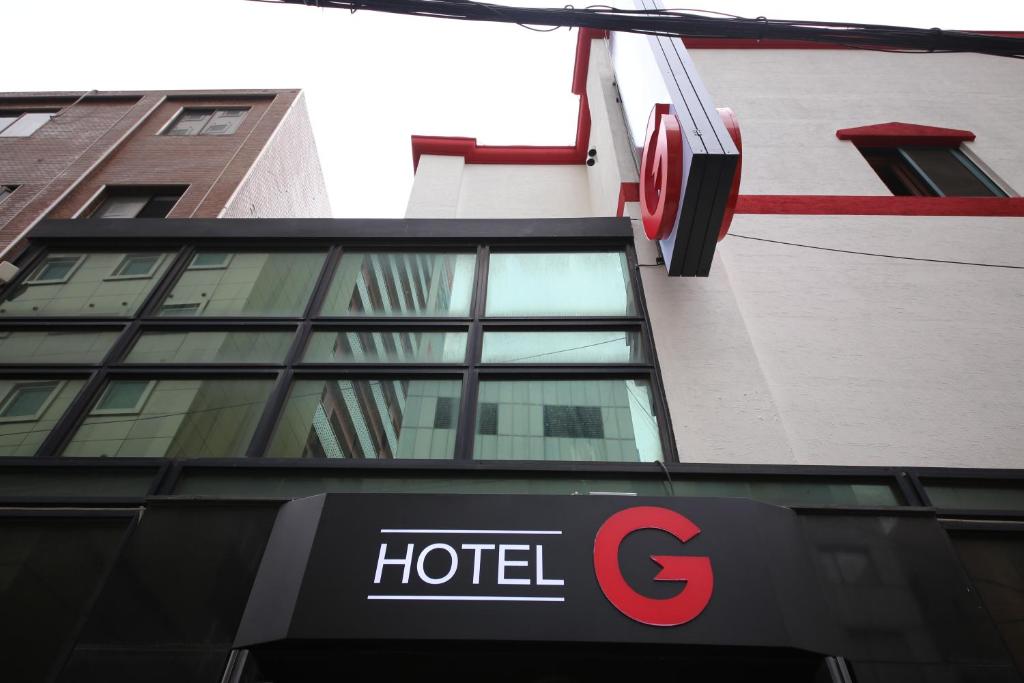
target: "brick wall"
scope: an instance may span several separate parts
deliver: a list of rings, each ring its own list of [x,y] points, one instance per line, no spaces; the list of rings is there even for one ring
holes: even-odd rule
[[[6,260],[14,257],[24,245],[17,240],[41,218],[73,218],[90,209],[106,187],[115,186],[188,186],[169,218],[208,218],[221,216],[229,202],[243,216],[330,216],[326,194],[306,111],[298,90],[265,90],[261,91],[101,93],[79,99],[80,93],[63,93],[0,95],[0,110],[62,108],[60,114],[27,138],[0,138],[0,184],[19,186],[0,206],[0,250]],[[250,110],[236,133],[223,136],[165,136],[159,134],[184,107],[234,107],[247,106]]]
[[[304,98],[301,94],[294,102],[284,120],[265,148],[234,196],[221,214],[226,218],[332,217],[331,211]]]

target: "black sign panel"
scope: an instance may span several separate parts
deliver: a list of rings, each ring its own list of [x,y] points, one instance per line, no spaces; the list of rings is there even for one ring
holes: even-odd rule
[[[329,494],[294,501],[282,506],[235,642],[237,648],[284,641],[451,640],[522,642],[693,644],[790,648],[839,655],[830,619],[809,566],[793,511],[742,499],[641,498],[612,496],[521,496]]]

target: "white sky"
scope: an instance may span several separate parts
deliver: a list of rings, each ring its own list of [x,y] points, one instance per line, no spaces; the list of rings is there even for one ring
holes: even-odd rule
[[[0,91],[262,88],[304,88],[334,214],[338,217],[402,217],[412,180],[410,134],[475,136],[481,144],[569,145],[574,141],[578,102],[570,91],[576,31],[539,33],[512,26],[245,2],[241,0],[52,0],[22,2],[4,8],[4,54],[19,55],[0,76]],[[872,0],[849,3],[816,3],[791,0],[738,0],[705,7],[746,16],[882,23],[950,29],[1024,30],[1024,3],[993,0],[943,4]],[[514,4],[561,7],[566,3],[535,1]]]

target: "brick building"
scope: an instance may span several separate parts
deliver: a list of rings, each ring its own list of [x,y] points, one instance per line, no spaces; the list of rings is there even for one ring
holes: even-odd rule
[[[323,217],[331,214],[303,96],[299,90],[235,90],[227,91],[157,91],[0,93],[0,238],[0,247],[10,259],[24,246],[19,239],[43,218],[120,217],[214,218],[221,217]]]

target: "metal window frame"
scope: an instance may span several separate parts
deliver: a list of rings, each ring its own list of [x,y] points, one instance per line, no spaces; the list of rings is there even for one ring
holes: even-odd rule
[[[73,221],[44,221],[32,235],[32,248],[21,257],[24,264],[38,263],[49,253],[76,248],[89,252],[140,253],[148,249],[169,255],[162,272],[132,317],[100,316],[84,320],[77,316],[27,317],[2,322],[13,328],[51,329],[68,328],[121,330],[118,338],[100,363],[60,365],[86,374],[87,382],[36,453],[40,459],[59,456],[112,378],[158,379],[165,376],[274,378],[275,383],[242,461],[253,462],[261,458],[270,441],[293,380],[316,377],[421,376],[446,377],[462,381],[455,460],[470,462],[478,383],[481,378],[638,378],[651,384],[664,460],[673,463],[675,451],[634,250],[629,222],[619,219],[423,221],[331,221],[162,220],[160,230],[148,226],[142,238],[131,220],[80,219]],[[589,317],[488,318],[483,315],[490,248],[518,252],[624,252],[636,315],[609,318]],[[467,252],[476,255],[469,317],[368,316],[320,315],[320,310],[343,254],[347,252]],[[230,252],[326,251],[305,310],[300,316],[162,317],[156,313],[198,251],[219,250]],[[649,361],[645,363],[615,364],[483,364],[479,360],[484,330],[605,330],[609,329],[639,331]],[[463,363],[308,363],[301,360],[312,333],[341,329],[374,329],[384,331],[464,331],[467,335],[467,354]],[[294,332],[290,350],[282,363],[196,363],[164,364],[126,363],[123,359],[143,333],[155,331],[250,331],[255,328]],[[25,365],[19,372],[56,372],[58,367]]]

